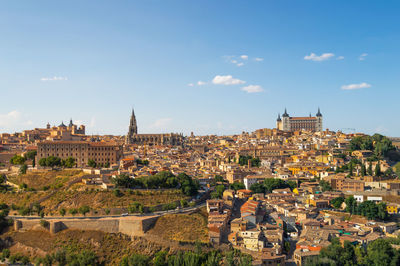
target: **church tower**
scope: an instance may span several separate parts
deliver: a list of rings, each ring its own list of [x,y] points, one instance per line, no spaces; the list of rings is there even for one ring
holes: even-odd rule
[[[130,122],[129,129],[128,133],[126,137],[126,144],[131,144],[132,142],[132,137],[137,134],[137,124],[135,115],[134,110],[132,107],[132,112]]]
[[[283,115],[282,116],[282,130],[285,131],[291,131],[290,118],[289,113],[288,115],[287,111],[285,107],[285,111]]]
[[[276,123],[276,127],[278,130],[282,130],[282,120],[280,116],[280,114],[278,114],[278,117]]]
[[[318,108],[318,113],[316,115],[316,121],[317,119],[315,129],[317,131],[323,131],[323,117],[320,111],[320,108]]]

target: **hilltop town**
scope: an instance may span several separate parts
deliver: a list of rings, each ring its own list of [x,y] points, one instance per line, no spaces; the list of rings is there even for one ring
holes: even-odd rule
[[[231,260],[234,265],[306,265],[324,260],[335,260],[334,250],[352,251],[369,247],[378,240],[385,241],[393,251],[398,248],[400,200],[400,141],[377,134],[371,136],[361,133],[346,134],[323,129],[323,116],[319,109],[315,116],[293,117],[286,111],[277,118],[275,129],[266,128],[229,136],[206,135],[200,136],[174,133],[156,134],[140,134],[133,109],[127,136],[99,135],[86,135],[85,125],[75,125],[71,119],[68,125],[50,126],[28,130],[12,134],[0,133],[0,151],[2,248],[1,259],[10,263],[19,261],[43,263],[47,260],[57,261],[56,253],[67,248],[67,244],[44,247],[29,238],[38,237],[49,239],[64,238],[70,245],[68,234],[81,235],[101,246],[108,244],[95,239],[95,234],[105,235],[131,252],[119,252],[117,256],[85,243],[77,243],[89,249],[92,262],[110,264],[142,261],[143,265],[167,265],[154,263],[158,258],[168,264],[183,258],[183,252],[200,260],[214,260],[217,264]],[[87,256],[75,249],[71,256]],[[376,259],[364,251],[363,259]]]

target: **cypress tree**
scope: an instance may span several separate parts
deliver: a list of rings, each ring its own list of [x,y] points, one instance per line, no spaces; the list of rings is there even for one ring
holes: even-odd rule
[[[380,162],[378,161],[376,166],[375,169],[375,176],[380,176],[381,174]]]
[[[362,164],[361,167],[361,175],[363,178],[366,174],[366,168],[364,164]]]
[[[369,176],[372,176],[373,174],[372,167],[372,163],[370,160],[367,172]]]

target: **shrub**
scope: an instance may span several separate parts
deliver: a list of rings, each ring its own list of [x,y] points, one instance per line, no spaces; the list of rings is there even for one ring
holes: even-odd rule
[[[90,211],[90,207],[85,205],[83,206],[81,206],[78,211],[80,211],[78,212],[85,216],[87,212],[88,213]]]
[[[60,214],[61,216],[65,216],[66,212],[66,210],[67,209],[64,208],[60,209]]]
[[[113,192],[113,194],[117,197],[122,197],[124,195],[119,189],[115,189]]]
[[[71,208],[70,210],[69,208],[69,213],[74,216],[74,215],[78,213],[78,210],[75,208]]]
[[[48,228],[50,224],[49,223],[49,222],[43,219],[40,220],[40,225],[45,228]]]

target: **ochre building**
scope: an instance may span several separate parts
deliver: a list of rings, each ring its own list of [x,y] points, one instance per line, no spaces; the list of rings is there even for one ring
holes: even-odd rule
[[[75,158],[78,167],[85,167],[90,159],[94,160],[98,164],[105,164],[107,163],[114,164],[118,163],[121,158],[123,154],[122,147],[112,142],[101,142],[79,141],[44,141],[38,143],[37,156],[37,162],[42,158],[53,156],[58,157],[62,159],[66,159],[69,157]]]

